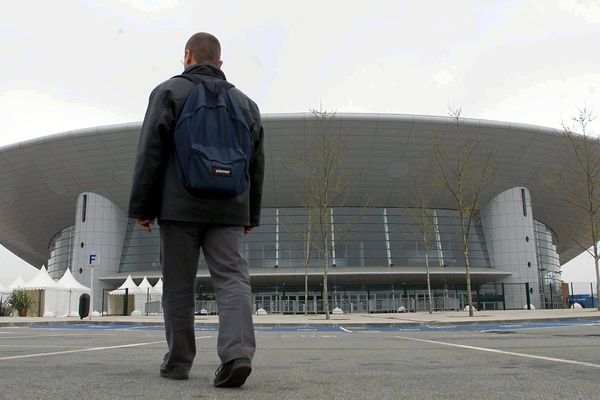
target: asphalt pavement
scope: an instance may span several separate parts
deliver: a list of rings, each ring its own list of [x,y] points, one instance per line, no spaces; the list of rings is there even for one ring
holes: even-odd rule
[[[336,316],[337,320],[324,321],[324,317],[256,316],[257,351],[253,364],[253,373],[241,389],[217,389],[212,386],[213,374],[219,363],[215,350],[217,330],[214,325],[215,317],[198,317],[196,330],[198,353],[188,381],[172,381],[159,377],[158,366],[166,348],[160,317],[127,318],[105,317],[88,320],[36,319],[16,321],[0,318],[0,399],[282,399],[444,399],[460,397],[466,399],[592,399],[598,396],[600,369],[600,314],[596,311],[566,310],[547,312],[482,313],[471,318],[462,313]]]
[[[215,352],[216,332],[197,330],[198,355],[189,381],[171,381],[158,376],[158,365],[165,348],[163,331],[151,326],[124,326],[117,328],[79,325],[79,329],[50,328],[46,326],[0,328],[0,375],[2,379],[1,399],[239,399],[398,399],[461,398],[470,399],[589,399],[597,397],[600,353],[600,329],[598,323],[581,321],[575,326],[545,327],[543,322],[526,329],[513,324],[502,330],[420,332],[407,330],[395,332],[372,329],[339,331],[286,331],[282,328],[257,332],[257,348],[253,373],[242,389],[215,389],[211,383],[218,361]]]

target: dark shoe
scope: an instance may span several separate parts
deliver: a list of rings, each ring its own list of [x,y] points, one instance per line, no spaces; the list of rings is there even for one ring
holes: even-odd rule
[[[243,385],[250,374],[252,370],[250,360],[246,358],[238,358],[223,364],[219,367],[215,373],[214,386],[217,387],[239,387]]]
[[[165,378],[177,380],[185,380],[189,378],[189,371],[180,369],[169,369],[165,367],[161,366],[160,369],[160,375]]]

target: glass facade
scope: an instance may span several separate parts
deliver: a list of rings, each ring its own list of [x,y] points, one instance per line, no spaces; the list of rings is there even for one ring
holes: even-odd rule
[[[420,222],[420,210],[403,208],[361,208],[345,207],[326,210],[320,224],[318,215],[303,208],[266,208],[262,210],[261,226],[247,236],[244,245],[250,268],[303,268],[308,253],[308,266],[321,269],[324,252],[323,239],[327,243],[330,265],[344,268],[395,267],[397,272],[403,268],[424,268],[426,258],[423,237],[428,237],[427,256],[431,267],[464,265],[458,211],[442,209],[427,210],[425,223]],[[560,265],[556,247],[556,236],[548,226],[534,220],[536,251],[543,308],[557,307],[561,304],[560,285]],[[132,218],[127,226],[119,268],[119,272],[160,271],[160,246],[159,229],[154,229],[149,234],[137,228]],[[62,230],[53,237],[49,245],[48,271],[53,278],[60,278],[73,259],[74,225]],[[477,218],[471,229],[469,247],[471,266],[491,268],[481,222]],[[255,288],[257,299],[262,296],[271,300],[283,295],[298,308],[304,295],[302,288],[287,286],[282,286],[266,287]],[[333,286],[329,290],[340,296],[365,296],[367,292],[375,293],[377,284],[365,282]],[[407,301],[412,290],[415,304],[419,303],[425,291],[417,285],[392,286],[380,289],[401,292],[403,301]],[[311,289],[313,306],[316,310],[322,295],[317,286]],[[462,289],[453,285],[457,308],[461,303]],[[206,269],[204,258],[200,253],[199,270]],[[442,287],[444,300],[448,298],[448,287]],[[487,294],[476,288],[484,303]],[[351,302],[356,307],[362,303],[356,299]]]
[[[136,228],[136,224],[134,219],[129,219],[127,226],[119,268],[119,272],[152,271],[160,271],[160,255],[159,251],[160,245],[160,240],[158,227],[153,227],[152,231],[148,233]]]
[[[420,213],[419,209],[398,209],[387,209],[392,263],[396,266],[424,266],[425,260],[424,238],[426,233],[428,238],[428,258],[431,266],[464,266],[463,243],[460,231],[460,219],[456,210],[429,210],[425,213],[428,217],[425,223],[421,223]],[[474,267],[490,267],[489,259],[485,245],[483,230],[478,218],[471,228],[469,238],[469,253],[470,265]]]
[[[317,222],[319,216],[303,208],[266,208],[262,210],[261,225],[246,237],[244,245],[250,268],[300,268],[304,266],[309,245],[308,260],[309,267],[321,267],[325,248],[323,240],[327,242],[330,264],[339,267],[425,267],[425,248],[417,210],[398,208],[358,208],[346,207],[328,209],[322,224]],[[430,266],[463,266],[464,262],[458,214],[452,210],[429,210],[427,226],[429,243],[428,255]],[[127,228],[119,272],[149,271],[160,270],[159,257],[159,234],[157,228],[149,234],[135,228],[135,222],[130,219]],[[471,265],[475,267],[490,267],[481,225],[478,221],[472,226],[469,243]],[[206,264],[201,254],[198,267],[205,270]]]
[[[59,231],[51,240],[48,247],[49,255],[48,254],[47,270],[50,276],[54,279],[60,279],[66,270],[70,266],[73,256],[73,245],[75,226],[73,225]]]
[[[534,233],[536,244],[536,253],[539,275],[540,291],[545,308],[555,308],[555,304],[559,306],[562,304],[560,266],[559,256],[556,249],[557,240],[556,236],[552,230],[544,224],[538,221],[534,220]]]
[[[378,267],[387,266],[412,267],[425,265],[424,236],[418,216],[418,210],[401,208],[357,208],[345,207],[329,210],[321,223],[317,223],[318,215],[311,213],[311,217],[305,208],[263,209],[261,226],[246,238],[245,249],[251,267],[304,267],[307,249],[310,242],[309,266],[321,266],[326,242],[330,255],[330,264],[339,267]],[[458,213],[453,210],[429,210],[427,223],[423,224],[428,232],[428,255],[431,266],[462,266],[464,262]],[[469,242],[471,265],[475,267],[491,267],[485,245],[482,226],[478,220],[472,227]]]

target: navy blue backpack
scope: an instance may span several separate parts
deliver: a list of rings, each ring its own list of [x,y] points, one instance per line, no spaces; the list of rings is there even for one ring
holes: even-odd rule
[[[195,86],[188,96],[176,125],[174,139],[176,156],[184,186],[192,195],[204,197],[227,198],[236,196],[247,190],[249,183],[249,167],[253,152],[252,136],[245,119],[236,103],[229,97],[228,90],[234,86],[223,80],[206,80],[193,74],[179,75],[193,82]]]

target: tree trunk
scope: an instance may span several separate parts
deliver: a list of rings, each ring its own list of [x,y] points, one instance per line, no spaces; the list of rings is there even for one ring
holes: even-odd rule
[[[306,244],[307,246],[305,257],[304,268],[304,275],[305,273],[304,282],[305,299],[304,304],[304,314],[308,316],[308,294],[309,296],[308,287],[308,265],[310,257],[311,235],[310,236],[311,230],[311,223],[310,212],[309,210],[308,221],[308,228]]]
[[[465,245],[464,253],[465,261],[466,276],[467,288],[467,294],[469,309],[469,317],[473,317],[474,315],[474,309],[472,301],[471,281],[470,276],[470,267],[468,249],[467,247],[468,245],[469,244]]]
[[[598,253],[598,246],[596,242],[594,245],[594,252],[596,275],[596,296],[597,310],[600,311],[600,256]]]
[[[319,218],[321,233],[321,237],[323,253],[323,285],[322,300],[323,308],[327,320],[330,320],[328,297],[327,275],[328,271],[329,253],[329,229],[324,229],[327,219],[327,207],[322,207],[319,211]],[[327,196],[325,196],[325,204],[327,204]]]
[[[431,288],[430,277],[429,264],[428,251],[428,247],[426,244],[425,249],[425,253],[426,275],[427,282],[428,298],[428,305],[429,313],[432,314],[433,310],[433,305],[432,301]],[[426,236],[425,237],[425,241],[427,241]]]
[[[329,307],[328,296],[328,285],[327,281],[328,275],[327,276],[328,268],[329,251],[325,250],[324,255],[324,263],[323,286],[323,307],[327,321],[328,320],[330,319]]]
[[[304,312],[305,316],[308,315],[308,268],[306,263],[305,268],[305,278],[304,287],[305,295],[304,308]]]

